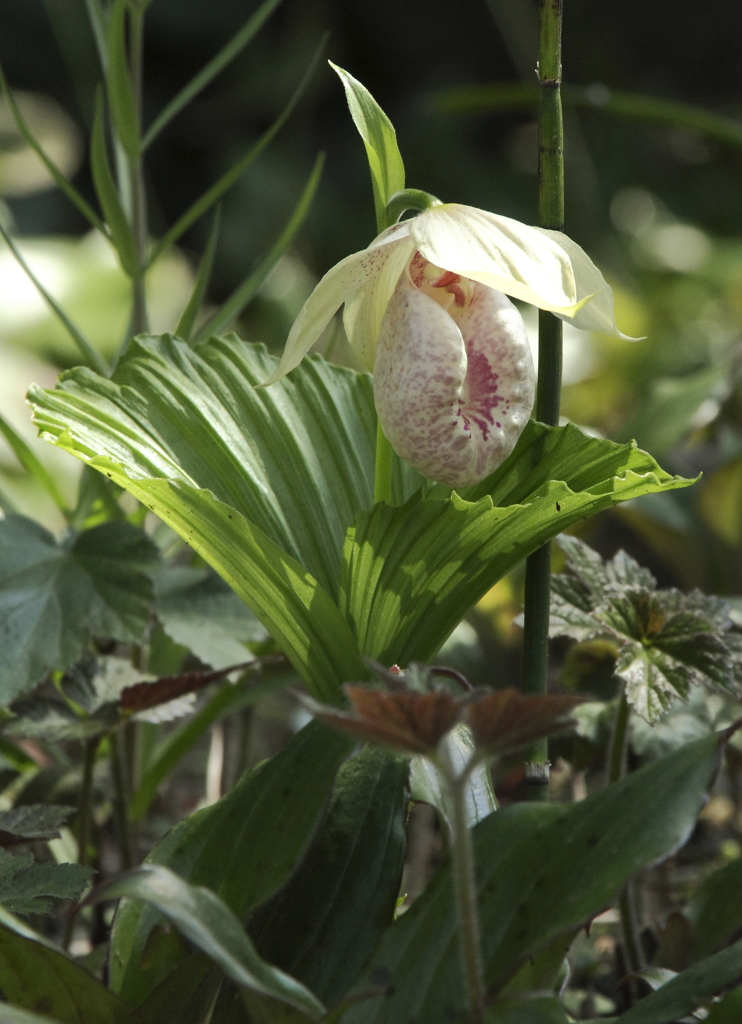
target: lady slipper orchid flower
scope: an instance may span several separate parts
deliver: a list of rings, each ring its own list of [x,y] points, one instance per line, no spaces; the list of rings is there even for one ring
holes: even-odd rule
[[[530,226],[468,206],[438,203],[416,216],[388,228],[364,250],[346,257],[324,276],[297,316],[278,367],[266,384],[273,383],[298,365],[338,310],[344,304],[344,326],[352,349],[374,376],[375,402],[382,429],[395,451],[426,476],[456,488],[480,481],[500,465],[511,451],[527,421],[533,404],[535,375],[522,318],[506,294],[552,312],[582,329],[623,337],[615,325],[612,293],[599,270],[577,244],[560,232]]]

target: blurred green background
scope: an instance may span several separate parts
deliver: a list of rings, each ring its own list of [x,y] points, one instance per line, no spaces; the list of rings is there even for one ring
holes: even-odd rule
[[[654,571],[661,585],[693,586],[734,596],[742,593],[742,431],[739,381],[742,298],[742,71],[738,58],[742,7],[715,0],[704,4],[564,0],[564,84],[583,88],[565,108],[567,195],[566,229],[598,262],[615,288],[621,329],[645,340],[629,343],[566,331],[564,416],[620,442],[634,437],[670,470],[703,478],[700,484],[597,517],[585,536],[606,555],[622,545]],[[253,42],[165,131],[147,156],[151,229],[158,235],[267,129],[294,89],[324,33],[330,31],[323,55],[346,68],[370,89],[395,123],[411,186],[530,222],[536,219],[535,110],[525,95],[535,82],[536,5],[528,0],[430,0],[425,6],[382,0],[285,0]],[[367,244],[375,230],[366,160],[334,75],[323,60],[296,112],[273,143],[226,197],[210,299],[223,300],[265,252],[288,218],[319,149],[328,153],[323,181],[305,229],[236,327],[244,337],[280,348],[294,316],[315,282],[335,261]],[[105,243],[87,234],[87,225],[61,194],[42,180],[3,109],[0,115],[0,214],[24,244],[23,251],[58,299],[102,349],[111,354],[121,341],[128,313],[125,283]],[[0,7],[0,61],[28,116],[85,195],[92,199],[85,147],[99,71],[83,0],[5,0]],[[257,4],[234,0],[154,0],[146,14],[145,125],[231,36]],[[32,438],[22,395],[31,379],[51,385],[58,368],[79,361],[76,353],[4,247],[0,254],[0,403],[5,416]],[[209,225],[206,217],[154,271],[150,284],[155,330],[172,329],[185,303]],[[53,526],[61,526],[4,447],[0,452],[0,487],[19,507]],[[501,584],[480,609],[481,630],[507,647],[518,599],[518,579]],[[650,120],[640,99],[614,109],[623,93],[686,104]],[[472,96],[452,90],[498,82],[497,110],[473,105]],[[73,491],[76,467],[41,443],[37,451]]]

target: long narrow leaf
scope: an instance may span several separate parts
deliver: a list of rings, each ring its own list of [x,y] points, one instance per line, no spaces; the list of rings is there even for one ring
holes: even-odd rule
[[[301,983],[261,959],[237,917],[213,891],[201,886],[193,886],[162,865],[147,864],[100,888],[95,895],[98,900],[124,896],[148,902],[169,918],[186,938],[201,949],[218,964],[230,978],[246,988],[272,996],[317,1018],[324,1013],[324,1007]]]
[[[394,915],[405,856],[405,822],[407,814],[409,761],[402,757],[368,745],[339,770],[326,815],[304,859],[286,885],[250,918],[249,930],[261,955],[298,978],[323,1000],[332,1006],[347,993]]]
[[[742,980],[742,940],[683,971],[633,1006],[623,1015],[606,1019],[604,1024],[671,1024],[696,1010],[701,1005],[731,986],[738,986]],[[591,1020],[585,1024],[599,1024],[599,1020]],[[740,1018],[734,1015],[735,1022]]]
[[[280,130],[293,112],[305,90],[313,74],[327,37],[323,37],[308,67],[295,91],[278,117],[260,138],[256,144],[181,216],[176,223],[153,248],[149,257],[148,266],[152,265],[166,249],[180,238],[182,234],[223,196],[239,178],[245,170],[265,149]]]
[[[742,147],[742,122],[737,118],[728,117],[705,108],[661,97],[605,88],[593,89],[589,86],[566,85],[561,88],[564,105],[592,110],[598,113],[625,117],[632,120],[678,125],[738,148]],[[434,107],[438,112],[456,115],[480,113],[508,112],[538,107],[538,82],[483,83],[443,90],[432,97]]]
[[[222,207],[218,206],[215,211],[212,225],[191,296],[175,329],[175,335],[189,341],[196,318],[202,306],[213,266],[218,238]]]
[[[6,515],[19,512],[16,505],[13,501],[1,487],[0,489],[0,508]]]
[[[91,170],[98,200],[109,228],[111,239],[117,251],[122,267],[128,276],[134,279],[140,276],[135,241],[118,195],[111,171],[106,151],[102,96],[98,95],[91,137]]]
[[[499,993],[523,963],[558,937],[580,927],[610,904],[616,893],[637,870],[673,853],[690,835],[716,773],[728,730],[687,745],[577,804],[518,803],[487,817],[473,831],[482,937],[485,983],[491,996]],[[460,973],[458,939],[450,862],[441,867],[425,893],[389,927],[355,987],[359,994],[374,987],[374,981],[383,977],[384,995],[354,1005],[343,1018],[343,1024],[377,1024],[413,1020],[433,1024],[459,1020],[466,1006]],[[625,1024],[661,1024],[638,1013]],[[738,954],[729,975],[739,977],[742,961]],[[677,1019],[674,1015],[660,1018],[664,1022]],[[659,993],[638,1004],[635,1011]],[[730,967],[731,955],[723,964]]]
[[[202,69],[187,85],[182,88],[160,113],[144,135],[142,142],[142,150],[146,149],[170,121],[208,85],[245,47],[249,43],[282,0],[267,0],[254,12],[232,38]]]
[[[48,1020],[84,1024],[131,1024],[131,1017],[125,1004],[82,966],[45,938],[37,934],[5,910],[0,908],[0,986],[4,998],[11,1006],[0,1005],[9,1014],[4,1017],[0,1011],[0,1022],[8,1021],[17,1024],[47,1024]],[[33,1011],[44,1008],[50,1017],[37,1017]]]
[[[84,359],[92,365],[98,373],[104,376],[108,375],[110,371],[104,358],[93,346],[71,320],[35,275],[6,230],[0,222],[0,233],[16,259],[36,288],[65,328],[80,351]]]
[[[199,331],[194,340],[194,344],[198,344],[213,334],[217,334],[229,327],[255,295],[290,244],[306,218],[318,186],[324,162],[324,154],[320,153],[317,158],[304,190],[285,227],[272,247],[259,264]]]
[[[166,866],[193,884],[206,884],[221,897],[240,919],[258,904],[263,902],[287,880],[303,857],[318,826],[337,770],[353,749],[353,740],[312,721],[289,741],[278,754],[246,773],[231,791],[214,804],[187,817],[166,834],[146,860]],[[148,953],[151,930],[158,922],[158,915],[151,908],[127,901],[121,904],[116,916],[111,943],[111,987],[133,1005],[139,1005],[151,989],[151,975],[143,975],[140,962]]]
[[[110,16],[107,34],[108,52],[108,65],[106,75],[106,91],[114,128],[129,159],[134,161],[139,155],[138,121],[132,83],[128,65],[126,41],[126,24],[127,0],[115,0]]]
[[[103,233],[107,235],[106,227],[95,212],[46,153],[40,145],[31,131],[17,104],[9,87],[1,67],[0,68],[0,88],[18,128],[28,144],[34,149],[59,187],[91,225]]]
[[[101,0],[85,0],[85,3],[91,28],[94,38],[102,72],[105,76],[108,66],[108,58],[106,24],[106,19]]]
[[[56,505],[65,517],[69,516],[70,510],[52,474],[46,469],[20,435],[14,429],[0,413],[0,430],[19,461],[26,471],[40,483],[47,491]]]

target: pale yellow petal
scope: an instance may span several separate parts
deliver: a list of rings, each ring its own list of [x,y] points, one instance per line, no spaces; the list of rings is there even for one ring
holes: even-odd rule
[[[545,232],[561,245],[571,260],[577,286],[578,295],[582,297],[591,296],[573,316],[556,311],[558,315],[579,329],[610,335],[626,340],[638,340],[624,334],[618,328],[615,320],[613,292],[600,271],[576,242],[563,233],[554,231]]]
[[[458,204],[442,204],[426,211],[410,221],[410,232],[423,256],[433,264],[545,309],[570,315],[589,293],[579,294],[570,255],[555,237],[557,233],[526,225],[512,219]]]
[[[367,370],[373,371],[377,340],[382,320],[398,281],[414,252],[415,244],[410,238],[403,238],[394,246],[384,245],[386,260],[376,262],[377,271],[345,304],[343,319],[350,346]]]
[[[322,278],[301,309],[289,333],[281,359],[273,374],[269,377],[264,386],[274,383],[297,366],[320,336],[342,304],[351,300],[359,290],[371,285],[390,259],[396,257],[396,250],[401,242],[407,248],[406,230],[389,230],[373,242],[368,248],[350,255],[337,264]]]

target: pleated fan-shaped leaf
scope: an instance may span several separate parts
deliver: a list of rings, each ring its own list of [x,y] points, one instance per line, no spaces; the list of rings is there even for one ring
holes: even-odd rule
[[[344,533],[357,513],[372,504],[376,431],[371,379],[318,359],[306,360],[299,371],[270,388],[259,388],[275,368],[275,361],[261,345],[248,345],[234,336],[213,339],[194,349],[170,335],[135,338],[111,381],[80,367],[61,375],[57,391],[45,393],[31,388],[39,429],[63,448],[95,466],[99,455],[125,466],[133,479],[157,478],[211,492],[220,501],[236,509],[307,570],[332,595],[336,590]],[[421,481],[410,473],[411,486],[402,484],[403,470],[397,471],[399,496],[408,496]]]
[[[510,460],[485,482],[458,495],[440,485],[421,488],[422,479],[394,458],[394,506],[371,504],[376,429],[371,378],[311,357],[274,386],[257,388],[277,365],[261,346],[247,345],[235,337],[215,338],[193,350],[173,337],[136,338],[111,381],[82,368],[63,374],[55,392],[30,392],[41,434],[106,474],[139,498],[184,537],[245,601],[281,645],[318,699],[338,701],[340,683],[367,678],[362,656],[389,664],[429,659],[476,600],[530,552],[582,518],[621,501],[692,482],[665,473],[650,456],[635,447],[587,437],[575,427],[553,428],[530,422]]]

